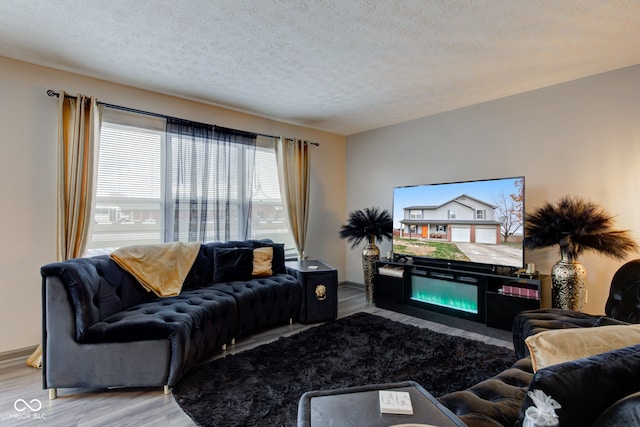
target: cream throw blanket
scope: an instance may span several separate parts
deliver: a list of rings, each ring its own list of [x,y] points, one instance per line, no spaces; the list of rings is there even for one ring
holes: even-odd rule
[[[179,241],[165,244],[149,245],[137,245],[120,248],[110,253],[110,258],[127,271],[133,275],[146,290],[152,292],[161,297],[175,296],[180,293],[183,283],[195,260],[201,246],[199,242],[184,243]]]

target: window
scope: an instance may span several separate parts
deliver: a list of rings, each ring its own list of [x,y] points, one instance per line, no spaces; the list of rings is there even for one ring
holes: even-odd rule
[[[172,202],[171,187],[165,180],[170,178],[166,168],[169,161],[165,152],[166,137],[164,119],[110,109],[106,108],[102,122],[95,202],[94,219],[87,248],[88,255],[108,253],[119,247],[137,244],[152,244],[165,242],[165,228],[172,224],[166,224],[165,207]],[[252,205],[250,222],[251,238],[258,239],[269,238],[277,242],[284,243],[288,253],[295,253],[295,246],[287,225],[280,196],[274,142],[269,138],[259,138],[255,154],[255,164],[252,169],[238,159],[238,175],[253,181]],[[244,223],[238,218],[230,218],[232,224]],[[237,158],[245,160],[240,154]]]
[[[297,256],[293,236],[289,231],[281,198],[275,151],[275,146],[272,140],[259,137],[255,157],[255,172],[252,198],[251,232],[252,238],[259,239],[267,238],[276,242],[285,243],[286,255]]]
[[[422,219],[422,211],[420,210],[410,210],[410,219]]]
[[[479,210],[476,210],[476,219],[479,220],[484,220],[486,217],[486,211],[481,209],[477,209]]]
[[[448,211],[448,218],[451,219],[456,219],[457,217],[457,211],[454,209],[452,209]]]

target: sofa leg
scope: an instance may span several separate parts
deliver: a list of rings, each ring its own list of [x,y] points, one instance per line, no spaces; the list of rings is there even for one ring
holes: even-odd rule
[[[227,349],[227,344],[223,344],[222,349],[224,351],[228,350]]]
[[[55,400],[57,397],[57,389],[55,388],[50,388],[49,390],[48,388],[49,399],[51,400]]]
[[[290,318],[289,320],[289,324],[292,325],[293,325],[293,318]]]
[[[236,341],[234,337],[231,341],[231,345],[235,345],[236,343]]]
[[[164,385],[163,388],[163,393],[166,395],[170,394],[170,390],[168,385]]]

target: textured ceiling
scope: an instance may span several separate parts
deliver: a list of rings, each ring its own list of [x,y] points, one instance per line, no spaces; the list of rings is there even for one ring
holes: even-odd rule
[[[0,55],[141,88],[231,108],[295,124],[347,135],[640,63],[640,0],[627,0],[299,0],[0,0]]]

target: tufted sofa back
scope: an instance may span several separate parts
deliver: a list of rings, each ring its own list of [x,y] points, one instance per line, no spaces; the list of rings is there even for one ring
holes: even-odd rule
[[[95,323],[130,307],[159,298],[154,294],[146,291],[133,276],[124,270],[106,255],[87,258],[78,258],[46,265],[41,268],[43,282],[49,277],[58,277],[64,285],[75,311],[76,339],[82,341],[85,330]],[[202,245],[194,263],[183,284],[183,290],[196,289],[211,284],[214,276],[214,260],[215,248],[222,248],[274,246],[274,255],[273,266],[274,274],[287,272],[284,266],[284,249],[282,245],[275,244],[270,240],[250,240],[246,241],[213,242]]]
[[[274,274],[282,274],[286,273],[284,250],[284,245],[275,243],[269,239],[263,239],[261,240],[231,241],[223,242],[214,242],[203,244],[193,265],[183,284],[183,289],[194,289],[211,284],[214,277],[214,260],[216,248],[256,248],[266,246],[270,246],[274,247],[274,257],[272,263],[272,267]]]
[[[121,268],[106,255],[87,258],[79,258],[46,265],[41,268],[41,274],[44,282],[49,277],[58,277],[64,285],[75,311],[76,339],[81,341],[85,330],[93,324],[115,313],[132,306],[156,298],[141,287],[133,276]]]
[[[606,302],[605,308],[605,312],[608,316],[621,321],[632,323],[640,323],[640,259],[636,259],[628,262],[619,268],[614,275],[611,283],[609,296]]]

